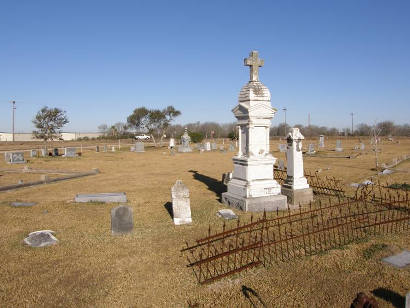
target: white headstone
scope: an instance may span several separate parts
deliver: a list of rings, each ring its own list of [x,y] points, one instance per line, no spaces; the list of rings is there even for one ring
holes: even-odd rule
[[[185,132],[184,133],[181,137],[181,144],[178,148],[178,152],[192,152],[192,150],[190,146],[191,139],[187,131],[187,128],[185,128]]]
[[[172,204],[173,216],[173,220],[175,225],[187,224],[192,223],[190,204],[189,193],[189,189],[185,186],[181,180],[177,180],[173,186],[171,190]]]
[[[136,142],[135,145],[135,152],[145,152],[145,146],[143,142]]]
[[[9,155],[9,163],[13,164],[18,163],[25,163],[24,156],[24,152],[20,151],[22,152],[10,152]]]
[[[314,148],[314,144],[309,144],[308,149],[307,155],[308,154],[315,154],[316,152]]]
[[[343,150],[342,146],[341,145],[341,140],[336,140],[336,147],[335,151],[340,152],[344,151]]]
[[[74,147],[67,147],[65,148],[65,152],[64,156],[67,157],[75,157],[76,155],[76,148]]]
[[[170,138],[169,142],[169,146],[170,148],[174,148],[175,146],[175,139],[174,138]]]
[[[211,146],[210,142],[206,142],[205,145],[205,150],[207,151],[211,151]]]
[[[319,138],[319,147],[324,148],[325,146],[325,139],[324,135],[320,135]]]

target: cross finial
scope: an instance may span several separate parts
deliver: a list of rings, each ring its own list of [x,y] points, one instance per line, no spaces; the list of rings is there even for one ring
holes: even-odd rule
[[[250,81],[259,81],[258,72],[259,67],[262,67],[264,63],[264,60],[258,58],[258,51],[251,51],[250,55],[249,53],[249,58],[245,58],[244,61],[244,65],[249,66],[250,66]]]

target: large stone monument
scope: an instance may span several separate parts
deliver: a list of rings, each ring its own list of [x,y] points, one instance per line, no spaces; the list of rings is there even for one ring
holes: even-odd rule
[[[227,188],[227,192],[222,194],[222,202],[230,206],[246,211],[273,211],[277,209],[283,209],[287,208],[286,196],[281,195],[281,187],[273,177],[273,166],[276,160],[269,152],[269,130],[271,121],[277,109],[272,108],[270,102],[270,90],[258,80],[258,68],[263,65],[263,60],[259,59],[257,51],[252,51],[248,59],[244,59],[245,65],[250,66],[250,80],[241,90],[239,96],[239,104],[232,111],[238,120],[239,132],[238,153],[233,158],[234,168],[232,178],[229,182]]]
[[[178,152],[192,152],[192,150],[190,146],[191,139],[189,135],[188,136],[187,128],[185,128],[185,132],[184,133],[181,137],[181,144],[178,148]]]
[[[304,176],[302,149],[302,141],[305,137],[300,133],[299,128],[292,128],[287,137],[287,178],[282,187],[282,193],[288,197],[288,203],[293,205],[306,204],[313,200],[313,192]]]

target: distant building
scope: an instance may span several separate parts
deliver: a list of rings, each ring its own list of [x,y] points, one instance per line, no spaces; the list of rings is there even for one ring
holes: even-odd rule
[[[91,133],[71,132],[64,132],[60,134],[60,138],[65,141],[74,140],[79,140],[77,139],[82,138],[86,137],[90,139],[99,137],[103,135],[102,133]],[[15,138],[14,137],[15,141],[39,141],[39,139],[36,139],[32,133],[16,133],[14,134]],[[12,133],[0,132],[0,142],[12,141],[13,139],[13,135]]]

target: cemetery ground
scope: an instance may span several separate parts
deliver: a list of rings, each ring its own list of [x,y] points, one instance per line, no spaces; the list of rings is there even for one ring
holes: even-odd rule
[[[234,152],[200,152],[170,154],[167,148],[146,147],[146,153],[129,152],[129,147],[122,146],[121,151],[106,152],[84,149],[81,158],[29,158],[27,164],[11,165],[0,160],[0,186],[16,184],[18,180],[29,181],[37,179],[40,174],[10,173],[3,169],[21,169],[25,166],[35,169],[89,171],[93,168],[99,168],[100,174],[60,182],[0,192],[0,278],[0,306],[15,307],[89,307],[186,307],[190,306],[205,307],[260,307],[264,304],[268,307],[348,307],[359,291],[375,296],[382,307],[395,307],[410,289],[410,267],[399,269],[381,262],[382,258],[410,248],[410,232],[376,236],[316,255],[279,263],[274,266],[253,268],[207,285],[200,285],[188,264],[186,256],[180,252],[186,240],[190,242],[207,235],[209,224],[214,232],[222,230],[223,220],[216,215],[217,211],[227,207],[219,202],[219,194],[225,189],[220,182],[222,173],[231,171]],[[364,151],[353,150],[359,139],[342,139],[343,152],[335,152],[336,139],[325,139],[325,152],[320,149],[317,156],[304,156],[305,170],[320,170],[319,175],[343,179],[347,192],[354,193],[350,183],[360,183],[366,180],[376,180],[375,157],[367,138],[361,138],[367,147]],[[126,192],[129,206],[133,209],[134,231],[128,235],[112,236],[110,228],[110,210],[119,204],[91,203],[74,203],[73,199],[77,193],[95,193],[100,192]],[[171,188],[178,178],[189,188],[193,224],[175,227],[170,214]],[[403,138],[390,142],[383,138],[379,155],[380,163],[390,163],[394,159],[410,153],[410,139]],[[23,244],[23,240],[31,231],[52,229],[60,243],[50,247],[32,248]],[[410,182],[410,163],[408,159],[394,168],[401,171],[380,176],[380,180],[395,183]],[[0,145],[0,150],[21,148],[30,149],[33,143]],[[272,140],[271,145],[273,156],[285,160],[284,153],[278,151],[278,140]],[[33,207],[13,208],[9,204],[14,201],[37,202]],[[243,223],[249,221],[251,214],[235,210]],[[316,139],[303,141],[304,150],[312,142],[318,151]],[[79,146],[78,142],[58,142],[58,146]],[[334,158],[354,154],[360,154],[354,158]],[[227,226],[236,225],[236,221],[227,221]]]

